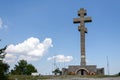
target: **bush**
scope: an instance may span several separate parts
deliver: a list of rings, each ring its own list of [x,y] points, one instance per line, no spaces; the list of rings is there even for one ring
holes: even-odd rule
[[[2,74],[0,74],[0,80],[8,80],[8,77],[6,75]]]
[[[119,71],[118,76],[120,76],[120,72]]]
[[[69,72],[68,75],[75,75],[75,73],[73,72]]]

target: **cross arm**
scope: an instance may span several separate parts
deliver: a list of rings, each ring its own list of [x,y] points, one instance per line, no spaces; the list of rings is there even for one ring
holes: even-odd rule
[[[73,21],[73,23],[80,23],[80,18],[74,18]]]
[[[88,22],[92,22],[92,21],[91,17],[86,17],[84,18],[74,18],[73,23],[81,23],[81,21]]]
[[[91,17],[86,17],[84,20],[84,22],[92,22],[92,21]]]

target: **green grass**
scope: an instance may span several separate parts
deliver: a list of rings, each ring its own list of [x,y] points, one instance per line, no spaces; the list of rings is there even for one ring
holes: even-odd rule
[[[118,77],[120,76],[113,75],[107,76],[109,75],[99,76],[101,75],[91,76],[81,76],[75,75],[77,76],[68,76],[70,75],[64,76],[34,76],[20,75],[9,75],[9,80],[15,80],[17,77],[17,80],[39,80],[52,79],[64,79],[77,78],[103,78],[114,77]]]
[[[34,76],[22,75],[9,75],[9,80],[16,80],[14,79],[21,80],[34,80],[41,79],[39,80],[51,79],[53,77],[51,76]]]

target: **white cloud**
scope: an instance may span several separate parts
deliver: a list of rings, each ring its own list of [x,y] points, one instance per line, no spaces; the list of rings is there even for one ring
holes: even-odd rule
[[[10,53],[6,54],[5,59],[6,62],[9,63],[16,62],[14,61],[18,58],[13,54],[8,54]]]
[[[3,28],[7,28],[9,27],[5,24],[3,24],[3,21],[1,17],[0,20],[0,29]]]
[[[48,60],[54,60],[54,58],[56,62],[69,62],[73,60],[73,58],[74,57],[70,56],[58,55],[57,56],[49,57]]]
[[[0,28],[2,28],[3,24],[1,17],[0,20]]]
[[[36,61],[40,59],[37,57],[30,56],[20,55],[18,59],[18,62],[20,60],[24,60],[22,59],[29,61]]]
[[[16,56],[18,60],[23,59],[30,61],[33,60],[33,61],[38,60],[43,56],[50,47],[53,47],[52,43],[52,39],[50,38],[46,38],[43,42],[39,42],[41,41],[37,38],[31,37],[29,38],[23,42],[16,45],[14,45],[12,44],[7,47],[6,51],[8,54],[9,55],[9,54],[14,55]],[[11,57],[12,57],[12,56],[8,56]]]

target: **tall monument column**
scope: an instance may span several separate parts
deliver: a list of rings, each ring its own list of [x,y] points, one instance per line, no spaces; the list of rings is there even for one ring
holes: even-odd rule
[[[86,66],[86,61],[85,48],[85,33],[87,33],[87,28],[85,26],[85,22],[91,22],[91,20],[92,22],[91,17],[85,17],[83,16],[87,15],[86,10],[83,8],[81,8],[78,12],[78,16],[80,16],[80,18],[74,18],[74,21],[72,22],[76,23],[80,23],[80,26],[78,26],[78,31],[82,32],[79,34],[81,34],[80,39],[81,37],[81,66]]]

